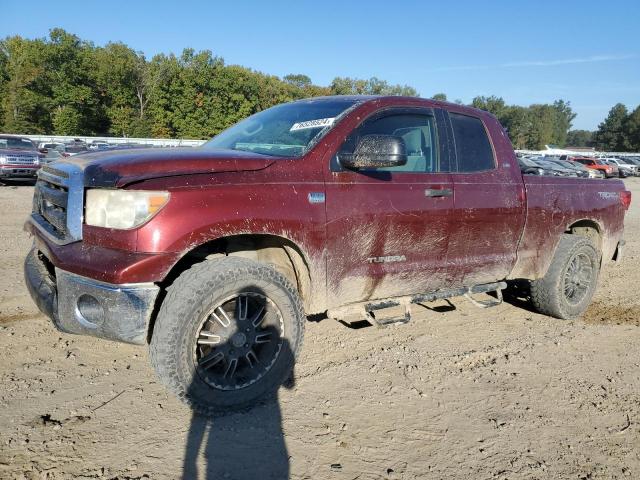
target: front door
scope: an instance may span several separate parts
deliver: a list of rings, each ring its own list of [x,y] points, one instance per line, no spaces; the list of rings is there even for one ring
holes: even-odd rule
[[[330,160],[331,165],[326,180],[327,239],[327,290],[330,308],[350,303],[432,291],[447,285],[450,280],[446,266],[451,214],[453,209],[453,185],[449,169],[448,152],[440,145],[438,123],[431,109],[390,109],[365,119],[346,140],[339,150]],[[402,137],[409,158],[405,166],[354,171],[341,168],[339,161],[340,155],[352,153],[359,138],[368,134],[386,134]]]

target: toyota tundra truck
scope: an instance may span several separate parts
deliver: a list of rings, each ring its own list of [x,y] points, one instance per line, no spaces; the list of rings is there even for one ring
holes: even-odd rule
[[[532,305],[541,313],[566,320],[580,316],[590,303],[602,266],[622,258],[624,216],[632,198],[621,181],[522,175],[507,134],[492,114],[464,106],[418,98],[362,96],[337,96],[303,100],[276,106],[245,119],[198,148],[130,150],[82,154],[42,166],[35,188],[32,213],[25,226],[35,242],[25,261],[25,280],[35,302],[60,331],[149,346],[151,362],[163,384],[194,409],[203,413],[246,406],[273,393],[288,378],[301,345],[306,317],[320,315],[338,319],[359,318],[380,326],[410,320],[412,304],[465,295],[481,307],[499,302],[507,280],[528,281]],[[493,292],[494,300],[479,300],[478,293]],[[404,314],[384,315],[393,310]]]

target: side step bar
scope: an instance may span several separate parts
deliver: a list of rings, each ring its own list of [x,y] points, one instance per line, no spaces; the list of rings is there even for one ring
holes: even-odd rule
[[[369,302],[363,302],[327,311],[327,317],[342,320],[349,315],[360,314],[370,323],[381,327],[392,324],[407,323],[411,320],[411,304],[427,302],[455,297],[463,296],[476,306],[480,308],[488,308],[500,305],[503,299],[501,291],[507,287],[506,281],[453,289],[446,289],[426,294],[418,294],[410,296],[396,297]],[[402,317],[382,318],[377,318],[373,312],[397,306],[405,306],[405,313]],[[475,300],[471,295],[479,293],[493,292],[497,292],[497,300],[485,302]]]

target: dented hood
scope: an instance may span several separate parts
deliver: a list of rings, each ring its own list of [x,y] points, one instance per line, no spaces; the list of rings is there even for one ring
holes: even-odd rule
[[[87,187],[117,187],[143,180],[164,177],[184,175],[262,170],[275,162],[274,157],[248,152],[222,149],[182,148],[151,148],[147,149],[137,149],[106,151],[82,154],[66,158],[58,163],[65,163],[77,165],[84,171],[84,182]]]

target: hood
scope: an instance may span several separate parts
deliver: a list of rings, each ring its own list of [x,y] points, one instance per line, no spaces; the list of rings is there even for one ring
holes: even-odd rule
[[[138,181],[156,178],[185,175],[262,170],[275,162],[274,157],[248,152],[220,149],[207,150],[200,148],[148,148],[84,153],[68,157],[56,163],[64,163],[76,165],[84,171],[84,184],[89,187],[119,187]]]

